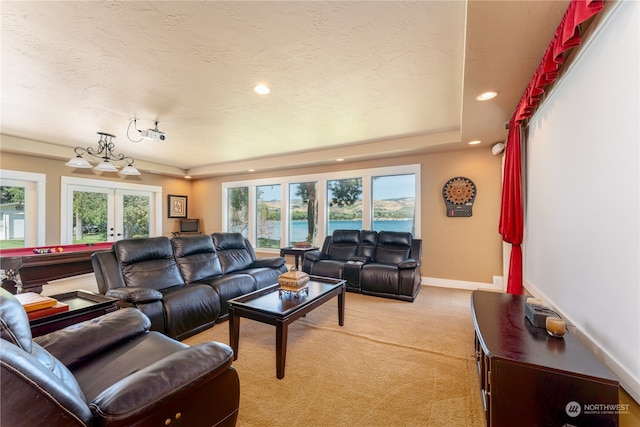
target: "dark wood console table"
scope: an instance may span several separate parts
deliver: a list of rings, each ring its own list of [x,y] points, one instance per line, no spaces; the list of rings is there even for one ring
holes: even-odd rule
[[[534,327],[525,317],[524,308],[526,297],[522,296],[483,291],[473,291],[471,298],[471,307],[476,336],[475,340],[476,356],[482,396],[488,427],[535,426],[561,426],[565,425],[602,427],[607,426],[618,426],[618,381],[568,330],[563,338],[550,337],[545,329]]]

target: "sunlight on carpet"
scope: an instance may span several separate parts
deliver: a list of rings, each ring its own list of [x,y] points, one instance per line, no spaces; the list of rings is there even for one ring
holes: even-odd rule
[[[290,325],[285,376],[281,381],[275,376],[275,327],[245,319],[241,319],[239,356],[234,365],[240,375],[241,395],[238,426],[277,426],[285,424],[293,426],[485,426],[475,365],[473,329],[470,310],[470,291],[423,287],[417,300],[412,303],[347,293],[345,323],[343,327],[338,326],[337,299],[332,300]],[[190,345],[206,341],[220,341],[228,344],[228,323],[224,322],[183,342]]]

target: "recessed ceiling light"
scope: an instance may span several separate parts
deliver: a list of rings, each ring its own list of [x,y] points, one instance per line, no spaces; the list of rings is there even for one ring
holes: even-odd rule
[[[344,158],[337,158],[336,160],[337,162],[341,162],[345,160]]]
[[[254,172],[257,170],[253,169],[248,169],[248,172]]]
[[[184,176],[185,179],[191,179],[192,177],[191,176],[187,174],[187,175]]]
[[[472,141],[468,142],[469,145],[476,145],[481,143],[483,141],[477,140]]]
[[[265,95],[270,93],[270,88],[267,86],[263,84],[259,84],[254,87],[254,91],[258,94]]]
[[[477,100],[480,101],[486,101],[495,98],[498,94],[498,92],[496,91],[489,91],[485,92],[476,97]]]

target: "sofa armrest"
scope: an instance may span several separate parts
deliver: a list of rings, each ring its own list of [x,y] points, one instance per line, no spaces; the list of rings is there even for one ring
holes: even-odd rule
[[[306,259],[313,261],[313,262],[326,259],[329,259],[329,256],[319,250],[313,250],[315,251],[311,251],[305,252],[304,257]]]
[[[371,257],[367,256],[353,256],[348,259],[347,263],[360,264],[367,264],[371,262],[373,262],[372,261]]]
[[[110,347],[122,341],[145,333],[149,330],[151,323],[147,316],[136,309],[130,308],[124,308],[93,319],[89,320],[34,338],[34,341],[56,357],[65,365],[69,367],[84,360],[89,359],[95,354],[103,352]]]
[[[408,259],[398,264],[398,268],[401,269],[414,269],[420,266],[420,261],[418,260],[412,259]]]
[[[95,415],[113,424],[122,419],[132,424],[138,419],[142,418],[155,411],[159,411],[167,400],[174,394],[183,393],[185,389],[194,387],[211,380],[227,370],[231,366],[233,358],[233,352],[229,346],[216,342],[207,342],[181,350],[154,363],[149,366],[134,373],[116,383],[98,395],[89,405]]]
[[[262,267],[278,269],[285,264],[285,257],[271,257],[269,258],[261,258],[257,259],[252,263],[251,267],[253,268]]]
[[[138,287],[121,287],[107,291],[105,295],[116,298],[127,303],[132,304],[147,303],[155,301],[159,301],[163,299],[163,294],[159,291],[154,289]]]

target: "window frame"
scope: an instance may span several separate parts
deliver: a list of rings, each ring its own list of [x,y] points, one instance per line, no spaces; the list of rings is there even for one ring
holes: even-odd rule
[[[27,227],[25,227],[25,247],[33,247],[42,246],[45,244],[46,220],[46,174],[0,169],[0,184],[8,186],[20,186],[25,185],[25,202],[34,205],[35,209],[24,219],[27,223]]]
[[[228,189],[240,187],[249,187],[249,221],[248,240],[255,246],[257,242],[256,221],[257,210],[256,201],[256,187],[267,185],[281,185],[282,194],[281,199],[281,242],[289,242],[290,205],[289,200],[289,184],[317,181],[318,217],[318,244],[322,244],[326,236],[328,212],[327,191],[327,182],[339,179],[362,178],[363,229],[372,227],[372,178],[381,176],[414,174],[415,180],[415,238],[421,238],[421,191],[420,187],[421,179],[421,169],[420,164],[405,165],[329,172],[302,175],[280,176],[276,177],[222,182],[222,229],[227,232],[228,206]],[[260,248],[260,252],[277,252],[277,249]]]

